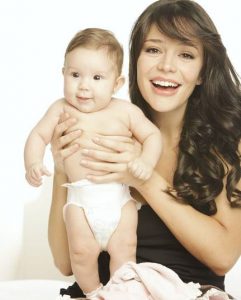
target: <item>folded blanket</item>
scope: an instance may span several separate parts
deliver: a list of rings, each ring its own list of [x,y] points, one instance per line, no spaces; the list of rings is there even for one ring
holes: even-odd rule
[[[200,284],[191,282],[185,284],[176,273],[170,269],[160,264],[154,263],[143,263],[137,264],[129,261],[116,271],[108,283],[97,293],[93,299],[98,300],[154,300],[193,300],[197,299],[202,300],[226,300],[230,299],[227,294],[216,289],[212,289],[203,295],[200,289]]]
[[[188,284],[184,283],[174,271],[160,264],[154,263],[143,263],[137,264],[132,262],[128,262],[122,266],[119,270],[118,269],[104,288],[97,295],[100,299],[109,300],[148,300],[163,300],[192,300],[201,295],[200,286],[199,284],[189,283]]]

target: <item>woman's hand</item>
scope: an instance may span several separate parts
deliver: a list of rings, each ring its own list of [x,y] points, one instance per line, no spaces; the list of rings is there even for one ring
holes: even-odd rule
[[[121,182],[133,186],[139,185],[142,181],[132,176],[128,170],[127,166],[129,162],[140,156],[141,150],[141,144],[134,139],[126,137],[116,136],[117,137],[110,136],[112,137],[99,137],[93,138],[93,142],[98,145],[106,148],[106,151],[102,150],[84,149],[82,150],[82,154],[87,158],[80,162],[84,167],[90,169],[90,170],[107,172],[106,175],[97,176],[91,175],[87,175],[87,179],[96,183],[117,182]]]
[[[76,130],[65,134],[66,130],[75,125],[77,121],[76,119],[71,117],[68,113],[63,113],[58,124],[55,128],[53,136],[51,143],[51,148],[54,161],[55,165],[55,170],[58,172],[64,172],[64,168],[63,163],[65,159],[77,151],[80,147],[79,143],[74,143],[74,141],[80,137],[82,132],[80,131],[82,130]]]

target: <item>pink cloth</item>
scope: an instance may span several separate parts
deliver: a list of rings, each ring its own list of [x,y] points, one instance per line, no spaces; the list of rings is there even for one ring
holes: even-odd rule
[[[206,292],[203,296],[196,298],[199,300],[228,300],[230,299],[228,295],[224,292],[216,289],[214,288],[212,288]]]
[[[113,276],[107,284],[97,295],[97,299],[110,300],[162,300],[194,300],[202,293],[199,289],[200,285],[192,283],[185,284],[174,271],[162,265],[155,263],[144,263],[136,264],[132,262],[128,262],[115,272]]]
[[[201,296],[200,285],[192,282],[184,283],[174,271],[160,264],[154,263],[143,263],[137,264],[132,262],[128,262],[118,269],[108,283],[97,294],[93,299],[98,300],[175,300],[196,300],[194,299],[203,300],[228,300],[229,298],[226,293],[223,292],[216,289],[212,289]]]

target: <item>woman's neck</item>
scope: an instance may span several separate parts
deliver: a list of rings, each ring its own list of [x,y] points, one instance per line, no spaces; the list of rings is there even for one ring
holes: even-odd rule
[[[172,112],[153,112],[153,121],[158,128],[159,128],[161,132],[167,139],[172,140],[179,140],[183,124],[183,120],[184,112],[183,113],[171,111]]]

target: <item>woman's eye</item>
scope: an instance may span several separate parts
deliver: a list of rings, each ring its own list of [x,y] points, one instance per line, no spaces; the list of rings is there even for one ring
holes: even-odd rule
[[[187,53],[182,53],[181,56],[182,57],[185,59],[192,59],[195,57],[191,54]]]
[[[153,47],[149,47],[148,49],[147,47],[145,51],[148,53],[155,54],[157,54],[161,51],[158,49]]]
[[[101,76],[100,75],[96,75],[92,78],[94,78],[94,80],[100,80],[101,78]]]
[[[74,72],[70,75],[72,75],[72,77],[77,78],[79,77],[79,73],[78,72]]]

